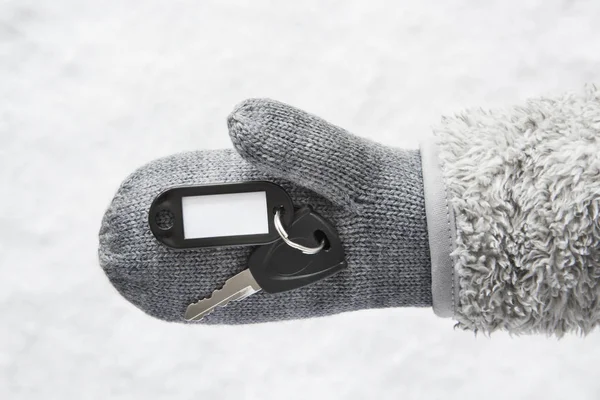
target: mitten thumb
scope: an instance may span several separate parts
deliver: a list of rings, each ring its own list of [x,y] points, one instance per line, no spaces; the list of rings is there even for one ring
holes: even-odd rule
[[[381,167],[377,162],[377,155],[387,152],[386,148],[368,140],[360,138],[315,116],[285,104],[267,99],[251,99],[243,102],[237,106],[228,118],[230,136],[234,146],[241,156],[258,168],[274,176],[286,179],[322,195],[337,204],[357,210],[361,201],[361,195],[366,195],[369,186],[373,184],[372,178],[381,175]]]

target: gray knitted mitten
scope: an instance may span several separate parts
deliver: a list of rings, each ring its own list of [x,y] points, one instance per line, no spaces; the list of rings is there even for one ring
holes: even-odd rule
[[[240,155],[230,150],[184,153],[155,161],[137,170],[122,185],[105,215],[100,232],[100,262],[110,280],[123,296],[148,314],[166,320],[183,322],[186,307],[221,287],[227,279],[244,269],[252,247],[176,250],[160,245],[148,228],[148,210],[155,196],[171,186],[263,180],[275,181],[287,190],[296,206],[309,205],[335,225],[344,246],[348,268],[334,276],[308,287],[278,294],[258,293],[242,301],[220,308],[201,321],[207,323],[246,323],[319,316],[359,309],[410,306],[431,306],[431,271],[420,156],[418,151],[407,151],[389,148],[355,136],[316,117],[281,103],[268,100],[249,100],[238,106],[230,116],[228,122],[231,138]]]

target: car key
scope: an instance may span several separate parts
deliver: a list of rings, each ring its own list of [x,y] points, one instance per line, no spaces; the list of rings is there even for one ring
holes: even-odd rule
[[[306,205],[297,211],[287,233],[282,227],[279,212],[275,216],[275,223],[282,238],[272,243],[258,247],[249,258],[247,268],[226,281],[222,288],[213,292],[211,296],[189,305],[185,313],[185,319],[189,321],[199,320],[208,315],[218,307],[223,307],[233,301],[239,301],[261,290],[270,293],[276,293],[296,289],[324,279],[340,271],[347,266],[342,245],[335,228],[326,220]]]

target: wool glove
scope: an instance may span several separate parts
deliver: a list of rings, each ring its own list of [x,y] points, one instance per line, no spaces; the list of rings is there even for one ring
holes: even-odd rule
[[[248,323],[319,316],[360,309],[411,306],[431,306],[431,274],[420,158],[419,152],[388,148],[353,135],[316,117],[286,105],[268,100],[249,100],[238,106],[228,119],[231,138],[241,156],[233,150],[201,151],[176,155],[152,162],[133,173],[122,185],[105,215],[100,234],[100,263],[111,281],[121,294],[148,314],[166,320],[183,322],[186,307],[222,287],[226,280],[246,268],[251,247],[206,248],[181,250],[165,247],[155,239],[148,227],[148,210],[154,198],[161,192],[173,186],[265,180],[279,184],[288,192],[296,206],[309,205],[336,227],[344,248],[348,267],[332,277],[297,290],[275,294],[259,292],[243,300],[217,309],[200,321],[206,323]]]
[[[296,205],[310,205],[334,224],[344,245],[348,269],[308,287],[279,294],[259,293],[219,309],[201,321],[207,323],[246,323],[319,316],[358,309],[409,306],[432,306],[438,316],[455,318],[461,328],[489,333],[502,328],[513,333],[540,333],[561,335],[567,332],[587,333],[597,326],[600,314],[600,94],[592,86],[584,93],[531,100],[524,106],[491,112],[472,110],[442,121],[417,151],[393,149],[357,137],[310,114],[271,100],[248,100],[237,107],[228,119],[229,132],[237,153],[229,150],[187,153],[157,160],[138,170],[123,183],[104,217],[100,234],[100,262],[112,283],[127,299],[149,314],[170,321],[182,321],[187,305],[211,294],[232,276],[245,268],[251,247],[176,250],[160,245],[148,228],[148,210],[155,195],[172,186],[268,179],[285,187]]]

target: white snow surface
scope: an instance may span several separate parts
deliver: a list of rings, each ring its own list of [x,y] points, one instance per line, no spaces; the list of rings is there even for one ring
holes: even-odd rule
[[[527,97],[581,89],[586,82],[600,81],[600,1],[339,1],[169,1],[1,0],[0,5],[0,224],[0,399],[490,399],[600,399],[600,332],[581,338],[512,337],[501,333],[488,338],[453,329],[453,321],[437,318],[430,309],[394,309],[358,312],[311,320],[236,327],[185,326],[153,320],[121,298],[105,277],[97,262],[97,231],[104,211],[121,181],[135,168],[155,158],[192,149],[230,147],[225,120],[235,104],[249,97],[270,97],[298,106],[359,134],[393,146],[416,148],[418,139],[445,115],[470,107],[496,107],[522,103]]]

